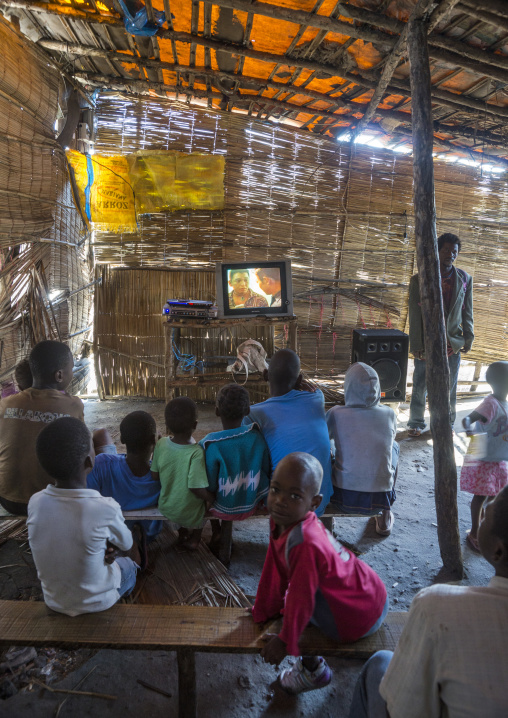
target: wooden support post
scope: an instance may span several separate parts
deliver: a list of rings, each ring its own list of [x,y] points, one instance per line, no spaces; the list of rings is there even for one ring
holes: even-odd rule
[[[298,353],[297,334],[297,321],[296,320],[288,322],[288,344],[289,348]]]
[[[223,521],[221,523],[221,531],[218,554],[219,560],[227,567],[230,563],[232,547],[232,543],[233,521]]]
[[[444,318],[437,245],[433,163],[433,134],[429,58],[427,44],[427,21],[423,19],[413,19],[409,22],[408,39],[412,101],[413,162],[416,253],[425,343],[426,370],[435,470],[435,491],[439,546],[445,572],[456,578],[463,578],[463,568],[458,521],[457,496],[457,477],[450,417],[449,388],[450,377],[447,356],[447,339]]]
[[[477,391],[478,385],[478,381],[480,377],[482,367],[482,363],[480,362],[476,362],[475,365],[473,378],[473,382],[470,387],[470,391],[474,392]]]
[[[177,652],[178,676],[178,689],[179,701],[178,718],[197,718],[196,674],[195,663],[195,653],[192,649],[186,648],[179,648]]]
[[[165,340],[166,344],[165,349],[165,366],[166,392],[166,402],[171,401],[175,396],[176,391],[173,383],[176,378],[176,371],[178,363],[173,350],[173,343],[179,348],[181,330],[177,327],[169,325],[165,327]]]

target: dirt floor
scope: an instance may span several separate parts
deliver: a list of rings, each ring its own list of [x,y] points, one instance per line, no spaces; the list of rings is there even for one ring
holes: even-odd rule
[[[175,654],[170,652],[98,651],[61,652],[38,650],[35,659],[11,673],[7,670],[0,677],[0,691],[16,693],[0,702],[0,718],[41,718],[53,715],[66,695],[50,693],[32,679],[61,688],[73,688],[92,670],[79,689],[117,695],[114,701],[93,697],[69,696],[58,717],[131,718],[146,716],[173,718],[177,716],[177,679]],[[404,431],[408,407],[401,404],[399,416],[400,430],[398,437],[401,446],[394,528],[391,536],[382,539],[375,532],[373,518],[335,518],[334,534],[359,550],[362,559],[374,568],[385,582],[393,610],[407,610],[416,592],[435,581],[441,565],[436,529],[432,445],[429,432],[418,439],[409,439]],[[238,718],[242,716],[283,718],[294,716],[346,718],[353,689],[362,662],[330,659],[335,676],[328,688],[292,699],[272,685],[277,673],[275,669],[263,663],[259,656],[200,654],[198,658],[198,718]],[[247,594],[255,595],[268,540],[268,521],[256,519],[234,525],[234,549],[230,569],[231,576]],[[0,547],[0,598],[35,599],[41,594],[27,547],[12,540]],[[85,401],[85,416],[89,428],[108,427],[119,448],[119,422],[130,410],[143,409],[153,414],[160,432],[164,433],[163,402],[120,399],[102,402],[91,399]],[[469,524],[469,495],[459,492],[458,504],[466,577],[460,584],[486,585],[492,575],[492,569],[483,558],[471,552],[464,540]],[[196,439],[220,427],[211,407],[202,405]],[[465,437],[458,432],[454,437],[457,461],[460,467],[465,449]],[[136,683],[139,678],[172,693],[171,698],[156,693]],[[459,403],[458,426],[461,418],[472,410],[479,399]]]

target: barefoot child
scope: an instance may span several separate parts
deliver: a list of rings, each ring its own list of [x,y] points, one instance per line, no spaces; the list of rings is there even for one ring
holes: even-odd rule
[[[474,551],[480,552],[478,541],[478,530],[482,509],[486,498],[496,496],[501,489],[508,484],[508,404],[506,400],[508,392],[508,362],[500,361],[492,364],[487,368],[486,379],[493,391],[472,413],[463,420],[463,426],[468,432],[472,423],[480,420],[487,435],[487,443],[486,456],[480,459],[466,454],[460,478],[460,490],[474,494],[471,504],[471,514],[472,526],[466,537],[467,542]]]
[[[158,508],[167,518],[180,526],[179,533],[182,546],[191,550],[197,549],[201,538],[206,504],[214,502],[214,495],[209,492],[203,449],[195,441],[192,435],[197,425],[197,406],[189,397],[179,397],[169,402],[165,408],[165,419],[167,431],[173,436],[160,439],[155,448],[151,468],[152,477],[156,481],[160,481],[161,487]]]
[[[397,424],[395,413],[391,407],[380,403],[381,389],[378,373],[365,363],[358,362],[351,365],[345,375],[344,388],[345,406],[334,406],[327,412],[327,422],[331,438],[335,446],[335,462],[332,469],[332,479],[335,489],[331,500],[343,513],[376,515],[376,533],[387,537],[391,532],[394,520],[391,507],[396,497],[394,487],[399,450],[395,437]]]
[[[298,452],[289,455],[280,461],[273,475],[268,496],[268,507],[271,531],[270,542],[252,613],[255,622],[263,622],[284,612],[282,631],[278,636],[272,636],[260,653],[266,662],[278,665],[286,655],[300,656],[293,667],[282,672],[278,680],[282,688],[292,694],[324,687],[331,681],[331,670],[322,657],[300,655],[298,641],[309,621],[333,639],[348,642],[352,642],[375,632],[381,625],[388,610],[387,592],[384,585],[376,573],[333,538],[314,513],[322,498],[319,491],[323,473],[319,461],[308,454]]]
[[[87,478],[87,487],[97,490],[101,495],[114,498],[124,511],[157,507],[160,491],[160,482],[153,480],[150,470],[150,462],[156,442],[156,424],[152,416],[144,411],[134,411],[125,416],[120,425],[120,442],[126,446],[126,454],[118,454],[108,431],[104,429],[94,431],[94,444],[96,455],[95,466]],[[140,521],[146,532],[149,541],[161,531],[162,521]],[[130,528],[132,522],[126,522]]]
[[[209,434],[199,442],[205,451],[205,460],[210,491],[215,495],[215,500],[209,513],[218,519],[229,521],[247,519],[267,497],[269,486],[270,458],[268,448],[257,424],[242,425],[242,420],[250,413],[250,404],[249,393],[244,387],[237,384],[230,384],[225,386],[217,393],[216,414],[221,419],[223,430]],[[220,522],[212,519],[212,545],[216,545],[220,538]]]
[[[27,526],[30,545],[47,606],[53,610],[70,616],[106,610],[117,602],[120,597],[131,593],[136,581],[136,573],[141,563],[137,536],[133,548],[133,535],[125,525],[119,505],[113,499],[103,497],[96,491],[87,488],[86,477],[93,467],[95,457],[91,434],[83,422],[76,418],[65,417],[56,420],[45,427],[37,437],[36,450],[39,461],[54,483],[32,496],[29,502]],[[118,550],[130,553],[115,559]]]

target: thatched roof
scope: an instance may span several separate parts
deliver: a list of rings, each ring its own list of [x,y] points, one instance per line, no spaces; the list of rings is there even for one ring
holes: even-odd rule
[[[149,21],[157,10],[165,12],[165,21],[153,37],[134,36],[125,30],[123,12],[118,0],[57,0],[53,3],[25,0],[0,0],[0,8],[14,23],[18,17],[22,31],[52,55],[74,81],[90,91],[99,88],[174,98],[306,128],[311,132],[346,138],[348,129],[365,130],[383,145],[393,147],[411,141],[411,97],[405,41],[406,22],[415,8],[429,11],[429,42],[436,151],[481,159],[481,153],[508,159],[508,137],[505,126],[508,115],[508,4],[503,0],[359,0],[349,3],[332,0],[280,0],[276,1],[216,0],[212,3],[187,0],[146,0]],[[132,8],[135,0],[128,0],[127,6]]]

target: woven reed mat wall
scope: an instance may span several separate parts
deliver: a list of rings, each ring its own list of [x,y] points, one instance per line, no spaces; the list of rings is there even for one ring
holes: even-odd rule
[[[50,294],[75,292],[89,283],[90,272],[85,253],[83,224],[73,202],[64,153],[55,140],[55,123],[60,107],[65,107],[63,83],[60,74],[48,64],[47,58],[0,17],[0,324],[0,380],[9,379],[16,363],[27,354],[33,344],[42,339],[50,338],[66,340],[74,354],[80,353],[84,335],[68,338],[89,325],[91,305],[89,290],[79,291],[67,300],[57,303],[52,313],[48,300]]]
[[[416,269],[412,201],[412,160],[406,156],[369,147],[345,147],[305,132],[272,125],[236,115],[196,109],[160,100],[122,98],[107,94],[99,97],[97,106],[98,126],[96,150],[108,154],[155,149],[220,153],[226,156],[225,190],[226,202],[223,212],[184,212],[139,216],[139,232],[130,235],[95,233],[95,250],[97,262],[134,267],[212,267],[216,260],[275,259],[286,256],[292,258],[301,355],[305,369],[331,379],[348,368],[351,330],[357,326],[407,328],[407,284]],[[470,359],[487,362],[506,357],[508,347],[507,272],[508,184],[503,180],[480,176],[479,169],[436,161],[435,173],[438,232],[456,232],[464,242],[458,264],[474,277],[476,339]],[[168,292],[157,294],[155,273],[152,298],[159,312]],[[119,314],[132,297],[118,297]],[[126,324],[120,335],[136,335]],[[107,344],[98,326],[99,343]]]
[[[159,269],[122,269],[103,265],[98,269],[101,281],[95,292],[95,328],[97,339],[98,380],[105,395],[142,395],[162,399],[165,395],[165,373],[164,369],[165,343],[163,328],[162,306],[169,297],[190,297],[207,300],[215,296],[215,274],[209,271]],[[236,348],[245,338],[254,338],[261,342],[270,355],[274,347],[271,330],[260,327],[251,327],[247,336],[241,329],[233,328],[206,332],[189,329],[181,329],[180,352],[194,355],[198,360],[205,356],[236,356]],[[214,401],[216,394],[216,388],[185,387],[181,392],[197,400]],[[253,400],[263,400],[267,395],[264,386],[258,390],[249,388]],[[229,383],[231,376],[224,375],[224,384]]]

